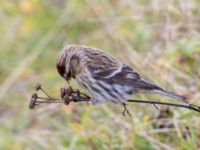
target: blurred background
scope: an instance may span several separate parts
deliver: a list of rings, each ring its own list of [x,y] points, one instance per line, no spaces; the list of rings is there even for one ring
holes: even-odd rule
[[[190,96],[190,102],[200,105],[200,6],[200,0],[100,0],[5,0],[0,3],[0,103],[0,150],[44,150],[62,150],[66,149],[73,150],[94,150],[103,149],[108,150],[113,149],[118,150],[122,149],[149,150],[171,150],[175,149],[184,150],[195,150],[200,149],[200,117],[198,113],[179,108],[159,106],[159,110],[155,109],[152,105],[131,103],[127,105],[133,117],[122,116],[123,107],[115,104],[107,104],[94,106],[88,103],[72,103],[68,106],[59,104],[43,105],[33,110],[27,108],[36,83],[41,83],[45,89],[55,97],[59,97],[59,88],[66,86],[65,82],[58,74],[55,67],[56,55],[64,45],[75,43],[88,45],[105,50],[131,66],[145,78],[171,91]],[[156,95],[137,95],[136,98],[151,99],[162,101],[176,101]],[[70,82],[75,88],[79,88],[75,81]]]

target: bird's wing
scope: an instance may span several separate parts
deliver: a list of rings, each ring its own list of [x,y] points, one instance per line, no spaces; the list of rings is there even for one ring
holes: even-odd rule
[[[140,76],[137,72],[133,71],[133,69],[128,66],[124,64],[120,67],[116,68],[109,68],[105,70],[102,70],[98,72],[95,69],[90,66],[88,66],[88,68],[92,73],[93,78],[104,81],[105,82],[111,84],[124,85],[132,87],[135,89],[141,90],[145,90],[162,89],[157,86],[151,83],[146,81],[140,77]],[[94,72],[96,71],[96,73]]]
[[[150,90],[154,89],[158,89],[159,87],[153,84],[142,79],[138,73],[128,66],[124,64],[120,61],[114,57],[97,49],[90,49],[90,48],[84,51],[85,55],[87,56],[85,60],[86,60],[84,66],[86,65],[87,67],[87,69],[90,73],[92,77],[100,81],[106,82],[107,84],[114,85],[127,86],[132,87],[139,90],[142,89]]]

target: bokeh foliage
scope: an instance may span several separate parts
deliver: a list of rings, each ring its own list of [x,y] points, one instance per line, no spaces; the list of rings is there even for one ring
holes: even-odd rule
[[[188,110],[160,107],[159,111],[150,105],[130,104],[129,108],[132,113],[132,117],[123,117],[121,113],[123,109],[120,105],[110,104],[95,106],[85,103],[72,104],[68,106],[56,105],[48,105],[32,110],[28,110],[29,99],[34,89],[34,85],[39,82],[54,96],[59,96],[59,88],[67,85],[56,71],[55,64],[57,54],[62,47],[67,44],[75,43],[88,45],[102,49],[112,54],[131,66],[147,79],[158,84],[167,89],[190,96],[191,103],[200,104],[200,1],[196,0],[103,0],[25,0],[1,0],[0,5],[0,18],[1,22],[0,29],[0,99],[0,149],[8,150],[13,149],[17,150],[26,149],[79,149],[84,150],[109,149],[134,149],[138,150],[169,149],[195,150],[200,148],[200,121],[199,114]],[[171,100],[155,95],[137,95],[138,98],[157,99],[162,101]],[[71,81],[73,86],[79,88],[75,81]]]

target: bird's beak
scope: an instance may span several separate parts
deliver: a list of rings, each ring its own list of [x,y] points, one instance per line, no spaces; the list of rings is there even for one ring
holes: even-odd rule
[[[68,77],[66,73],[63,75],[63,78],[67,81],[68,81]]]
[[[71,78],[71,73],[70,72],[68,73],[64,73],[63,78],[67,81],[69,81]]]

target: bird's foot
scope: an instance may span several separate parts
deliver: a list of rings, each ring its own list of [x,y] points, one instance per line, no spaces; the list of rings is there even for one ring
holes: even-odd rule
[[[130,117],[131,117],[131,113],[129,111],[126,106],[128,104],[124,103],[120,104],[124,107],[124,109],[122,113],[124,117],[126,114],[126,112],[129,116]]]

